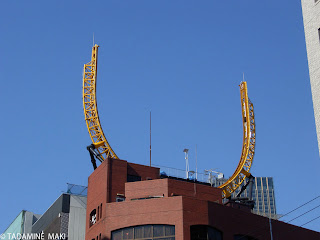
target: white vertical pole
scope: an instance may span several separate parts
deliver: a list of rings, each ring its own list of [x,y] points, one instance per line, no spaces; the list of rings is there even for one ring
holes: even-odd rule
[[[186,177],[188,180],[189,174],[189,168],[188,157],[188,153],[189,149],[184,149],[183,152],[185,152],[186,167]]]
[[[151,110],[150,112],[150,168],[151,166]]]
[[[189,167],[188,156],[188,152],[186,152],[186,176],[187,180],[189,176]]]
[[[197,143],[195,147],[196,159],[196,180],[198,180],[197,175],[198,172],[197,167]]]

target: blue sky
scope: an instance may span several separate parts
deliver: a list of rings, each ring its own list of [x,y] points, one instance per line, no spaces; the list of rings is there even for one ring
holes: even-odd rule
[[[240,157],[242,142],[241,106],[238,86],[244,71],[250,98],[255,108],[257,137],[256,153],[251,173],[256,176],[273,176],[276,193],[277,213],[284,214],[305,202],[319,195],[319,176],[320,163],[316,136],[300,0],[243,1],[94,1],[90,4],[86,1],[1,1],[0,28],[0,58],[2,110],[1,125],[1,168],[0,232],[4,231],[22,209],[42,214],[66,188],[66,182],[87,186],[87,178],[93,170],[86,147],[91,143],[84,119],[82,105],[82,80],[83,64],[90,61],[93,32],[96,43],[100,45],[99,52],[97,96],[101,123],[108,140],[119,157],[134,163],[149,164],[149,112],[152,111],[152,160],[154,164],[183,169],[185,165],[183,149],[190,148],[190,168],[195,169],[195,145],[197,145],[198,170],[216,168],[229,176],[234,172]],[[318,209],[292,222],[299,226],[320,215]],[[298,213],[289,215],[283,220],[287,221],[320,204],[319,200],[308,205]],[[320,231],[319,219],[304,227]]]

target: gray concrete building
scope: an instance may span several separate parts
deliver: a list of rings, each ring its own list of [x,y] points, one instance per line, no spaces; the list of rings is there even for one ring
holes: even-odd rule
[[[316,127],[318,142],[319,152],[320,154],[320,0],[301,0],[302,9],[304,26],[308,61],[310,79],[312,95],[314,112]]]
[[[46,240],[51,239],[78,240],[85,239],[86,214],[87,196],[87,187],[73,184],[68,184],[67,192],[60,195],[42,215],[35,214],[24,210],[17,216],[9,226],[4,233],[0,234],[0,240],[29,239],[42,239]]]
[[[86,209],[87,198],[86,196],[67,194],[62,194],[48,209],[32,226],[32,233],[39,233],[44,232],[44,239],[46,240],[53,236],[63,236],[59,238],[72,240],[85,239],[85,231]]]

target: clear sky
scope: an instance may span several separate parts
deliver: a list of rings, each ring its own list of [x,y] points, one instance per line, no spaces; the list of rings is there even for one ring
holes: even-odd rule
[[[93,170],[86,147],[91,143],[84,119],[82,104],[82,82],[83,64],[90,62],[93,32],[99,48],[97,95],[100,120],[107,138],[117,155],[122,159],[141,164],[149,164],[149,112],[152,111],[152,160],[154,164],[183,169],[185,165],[183,149],[190,148],[190,169],[195,169],[195,145],[197,145],[198,170],[214,168],[230,176],[236,168],[241,154],[242,138],[242,123],[239,86],[244,71],[250,99],[254,103],[256,119],[256,153],[251,171],[254,176],[269,176],[274,178],[277,213],[284,214],[319,195],[319,179],[320,162],[315,127],[300,0],[189,1],[81,1],[0,1],[0,59],[2,111],[1,116],[0,187],[0,233],[4,231],[22,209],[42,214],[66,188],[66,182],[87,186],[87,179]],[[291,223],[301,225],[320,215],[320,207]],[[319,199],[296,213],[289,215],[282,220],[288,221],[320,204]],[[320,218],[304,227],[320,231]]]

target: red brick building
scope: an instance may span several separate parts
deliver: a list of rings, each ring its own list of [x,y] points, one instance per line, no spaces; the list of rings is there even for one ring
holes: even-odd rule
[[[175,239],[180,240],[200,240],[205,239],[216,240],[236,240],[271,239],[271,231],[274,240],[291,239],[320,239],[320,233],[298,227],[275,220],[271,221],[267,218],[253,214],[239,205],[226,206],[222,204],[221,190],[204,184],[168,178],[160,178],[159,168],[152,167],[135,164],[122,160],[106,159],[89,177],[88,184],[87,207],[86,240],[152,239],[167,240]]]

